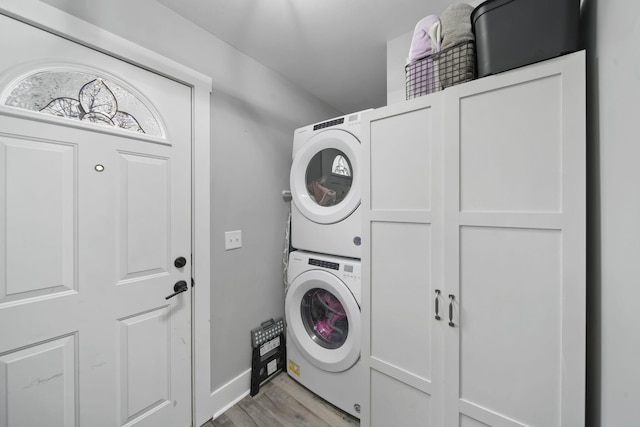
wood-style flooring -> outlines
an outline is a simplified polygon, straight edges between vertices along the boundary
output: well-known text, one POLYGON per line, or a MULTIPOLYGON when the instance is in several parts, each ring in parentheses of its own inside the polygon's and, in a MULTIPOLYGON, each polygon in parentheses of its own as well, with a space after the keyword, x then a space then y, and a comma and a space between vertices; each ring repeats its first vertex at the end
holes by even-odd
POLYGON ((216 419, 205 424, 201 427, 348 427, 359 426, 359 420, 329 404, 309 391, 292 379, 285 373, 281 373, 260 387, 259 393, 255 397, 247 396, 216 419))

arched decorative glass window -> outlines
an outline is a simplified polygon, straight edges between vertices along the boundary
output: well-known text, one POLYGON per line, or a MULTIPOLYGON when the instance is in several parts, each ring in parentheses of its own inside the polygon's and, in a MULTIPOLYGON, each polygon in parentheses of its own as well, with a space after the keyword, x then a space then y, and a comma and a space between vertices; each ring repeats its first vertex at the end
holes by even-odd
POLYGON ((38 71, 27 75, 10 86, 1 97, 4 105, 98 125, 111 127, 158 137, 165 137, 159 121, 141 97, 112 80, 84 70, 67 69, 61 70, 55 69, 38 71))

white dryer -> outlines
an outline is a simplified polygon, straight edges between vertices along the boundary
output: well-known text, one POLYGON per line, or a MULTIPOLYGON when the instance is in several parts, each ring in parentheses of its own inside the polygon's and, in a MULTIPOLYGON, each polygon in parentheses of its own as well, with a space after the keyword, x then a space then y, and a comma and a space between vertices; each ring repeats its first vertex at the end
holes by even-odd
POLYGON ((290 184, 292 197, 291 236, 292 247, 302 250, 347 257, 361 258, 361 219, 359 207, 361 195, 360 155, 361 112, 359 112, 316 124, 297 129, 294 134, 292 166, 290 176, 290 184))
POLYGON ((360 417, 360 405, 364 398, 363 391, 364 372, 360 361, 361 341, 361 314, 360 309, 361 279, 360 260, 328 256, 294 250, 290 255, 288 275, 289 286, 285 300, 285 313, 287 325, 287 339, 286 343, 289 375, 308 389, 335 406, 356 417, 360 417))

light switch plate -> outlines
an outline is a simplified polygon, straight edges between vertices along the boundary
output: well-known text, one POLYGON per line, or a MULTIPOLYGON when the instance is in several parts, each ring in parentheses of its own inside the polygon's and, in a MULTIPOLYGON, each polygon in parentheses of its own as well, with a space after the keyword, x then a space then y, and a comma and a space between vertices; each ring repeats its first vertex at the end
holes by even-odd
POLYGON ((237 230, 233 231, 229 231, 225 232, 225 250, 237 249, 242 247, 242 234, 241 230, 237 230))

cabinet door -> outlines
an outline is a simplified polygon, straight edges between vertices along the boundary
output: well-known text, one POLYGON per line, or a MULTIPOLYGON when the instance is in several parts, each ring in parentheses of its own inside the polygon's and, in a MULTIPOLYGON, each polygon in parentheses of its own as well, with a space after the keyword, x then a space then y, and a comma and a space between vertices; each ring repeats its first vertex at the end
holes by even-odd
POLYGON ((585 357, 585 97, 584 53, 568 56, 448 89, 445 101, 445 232, 444 272, 447 302, 451 301, 452 323, 445 327, 445 425, 467 427, 494 426, 528 426, 551 427, 584 425, 585 357))
POLYGON ((441 328, 437 328, 434 311, 435 293, 442 281, 442 238, 441 167, 442 163, 441 140, 440 96, 429 96, 417 101, 405 103, 371 112, 364 131, 364 162, 363 221, 365 225, 363 247, 363 360, 368 396, 362 414, 362 424, 373 426, 442 426, 441 328))

